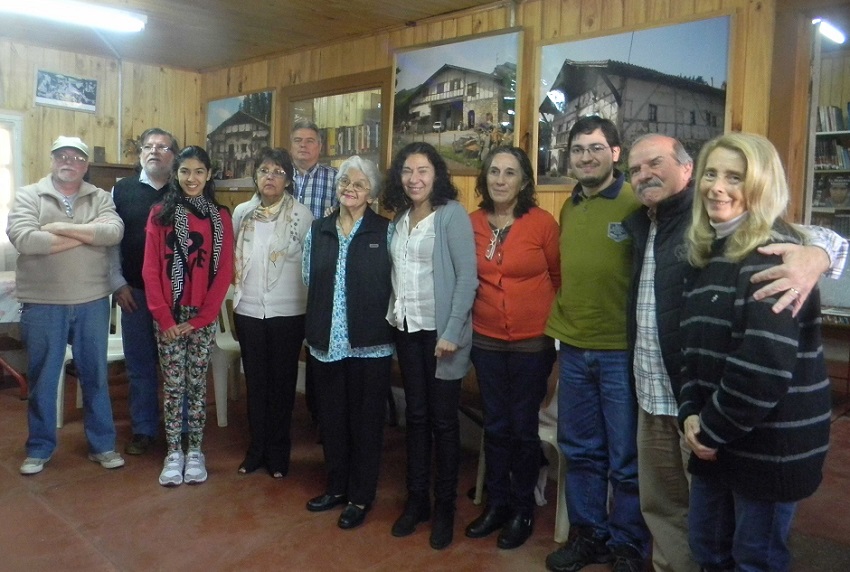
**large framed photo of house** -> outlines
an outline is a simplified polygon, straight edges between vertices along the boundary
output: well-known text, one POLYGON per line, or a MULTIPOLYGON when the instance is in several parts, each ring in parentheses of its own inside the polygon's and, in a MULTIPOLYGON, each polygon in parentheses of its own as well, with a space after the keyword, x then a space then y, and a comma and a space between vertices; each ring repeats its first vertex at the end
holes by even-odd
POLYGON ((253 188, 252 175, 255 168, 254 159, 261 148, 273 145, 272 128, 274 121, 274 90, 266 90, 222 99, 212 100, 207 103, 206 114, 206 147, 213 163, 214 179, 219 180, 228 180, 227 186, 253 188))
POLYGON ((542 46, 539 62, 540 72, 536 137, 538 185, 556 185, 570 189, 576 181, 570 177, 568 134, 574 123, 582 116, 596 115, 609 119, 618 127, 622 142, 619 169, 625 167, 631 143, 645 133, 659 133, 679 139, 694 158, 704 143, 723 132, 727 113, 727 87, 729 63, 730 16, 719 16, 714 18, 542 46))
POLYGON ((517 122, 517 92, 522 33, 519 29, 511 29, 500 33, 476 36, 451 42, 395 52, 392 145, 393 153, 412 141, 423 141, 433 144, 446 161, 452 174, 477 174, 483 159, 492 147, 500 145, 516 145, 515 129, 517 122))

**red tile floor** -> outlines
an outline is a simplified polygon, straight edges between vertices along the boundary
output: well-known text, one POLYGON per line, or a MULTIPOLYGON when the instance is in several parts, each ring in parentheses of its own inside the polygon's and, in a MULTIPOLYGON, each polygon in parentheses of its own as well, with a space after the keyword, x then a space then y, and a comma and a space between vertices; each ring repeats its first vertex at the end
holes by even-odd
MULTIPOLYGON (((460 494, 454 544, 442 552, 428 547, 429 526, 423 523, 413 535, 399 540, 388 532, 404 502, 404 438, 402 429, 387 427, 378 500, 361 528, 345 531, 336 528, 337 511, 315 514, 305 511, 305 501, 323 491, 322 454, 301 399, 297 401, 293 426, 294 442, 290 475, 277 482, 261 471, 244 477, 235 472, 246 447, 245 399, 229 404, 230 426, 219 429, 211 406, 204 445, 210 475, 207 484, 166 489, 156 484, 165 448, 160 440, 153 452, 141 457, 126 456, 127 466, 110 472, 87 460, 80 411, 73 407, 73 382, 66 394, 66 426, 59 431, 59 448, 43 473, 25 478, 18 473, 26 434, 25 402, 19 400, 16 386, 6 383, 0 391, 0 571, 149 571, 286 570, 290 571, 361 570, 464 570, 509 571, 544 570, 545 556, 554 549, 554 482, 546 490, 551 502, 538 510, 534 535, 522 548, 506 552, 495 548, 495 538, 473 540, 463 537, 463 527, 480 512, 464 494, 460 494)), ((823 485, 813 497, 801 503, 792 538, 796 572, 850 571, 850 417, 842 416, 833 423, 833 443, 823 485)), ((114 379, 111 389, 120 450, 130 437, 126 382, 114 379)), ((468 450, 463 459, 459 489, 465 492, 475 481, 476 453, 468 450)), ((600 565, 584 568, 589 572, 609 570, 609 566, 600 565)))

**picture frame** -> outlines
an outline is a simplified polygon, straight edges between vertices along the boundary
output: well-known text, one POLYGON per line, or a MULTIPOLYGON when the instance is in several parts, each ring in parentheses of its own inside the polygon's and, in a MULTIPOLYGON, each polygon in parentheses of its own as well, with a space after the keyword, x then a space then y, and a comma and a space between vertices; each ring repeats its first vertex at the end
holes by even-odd
POLYGON ((92 113, 96 113, 98 89, 98 81, 94 79, 82 78, 44 70, 36 70, 34 104, 92 113))
POLYGON ((538 187, 550 185, 554 188, 572 188, 576 181, 569 176, 568 131, 579 117, 597 115, 612 120, 620 132, 622 146, 618 167, 624 170, 632 141, 647 133, 659 133, 678 138, 695 159, 703 143, 724 132, 731 103, 727 93, 730 64, 729 48, 732 31, 732 15, 719 14, 714 17, 608 35, 557 42, 540 47, 538 92, 536 96, 538 120, 534 129, 534 147, 538 150, 535 164, 538 187))
POLYGON ((254 158, 263 147, 271 147, 273 143, 273 128, 276 119, 274 90, 268 89, 225 98, 209 100, 206 106, 206 149, 213 164, 213 176, 217 185, 233 188, 253 188, 254 158))
POLYGON ((452 175, 477 175, 484 158, 493 146, 517 144, 520 106, 516 105, 519 95, 523 34, 521 28, 512 28, 495 33, 470 36, 447 42, 431 44, 395 51, 394 58, 391 156, 404 146, 414 141, 423 141, 433 144, 446 162, 452 175))

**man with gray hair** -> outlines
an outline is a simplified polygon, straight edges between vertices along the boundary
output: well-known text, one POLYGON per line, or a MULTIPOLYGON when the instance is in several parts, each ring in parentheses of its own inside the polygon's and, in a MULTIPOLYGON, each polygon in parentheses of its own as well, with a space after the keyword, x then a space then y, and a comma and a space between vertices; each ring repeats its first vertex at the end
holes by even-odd
POLYGON ((107 380, 107 344, 110 314, 110 295, 108 248, 122 240, 124 226, 117 214, 110 194, 83 181, 89 165, 89 147, 78 137, 59 136, 51 147, 51 173, 36 183, 18 189, 8 217, 7 235, 19 253, 16 276, 16 294, 21 304, 21 335, 28 354, 27 372, 29 383, 27 456, 19 470, 21 474, 30 475, 41 472, 56 448, 57 392, 59 383, 64 383, 63 365, 66 347, 70 341, 83 396, 84 428, 89 448, 88 458, 108 469, 124 466, 124 460, 115 450, 115 430, 107 380))
POLYGON ((125 447, 126 454, 139 455, 146 453, 155 440, 159 425, 159 399, 158 356, 152 316, 147 305, 142 274, 145 239, 145 228, 152 205, 160 200, 168 188, 174 158, 179 149, 178 141, 171 133, 159 128, 149 128, 140 135, 139 159, 141 170, 137 175, 123 178, 115 184, 112 194, 116 209, 126 228, 120 245, 113 248, 110 280, 117 305, 122 308, 122 337, 129 384, 129 408, 131 423, 132 439, 125 447))
MULTIPOLYGON (((677 424, 677 395, 682 384, 679 321, 685 276, 692 271, 684 251, 684 236, 691 222, 691 209, 694 198, 693 161, 679 140, 659 134, 647 134, 633 142, 628 161, 628 173, 632 187, 643 207, 626 219, 623 223, 633 240, 632 283, 628 301, 627 324, 631 366, 636 388, 638 407, 637 440, 640 508, 653 537, 652 560, 655 571, 697 572, 699 567, 691 556, 688 541, 689 476, 687 466, 690 453, 677 424)), ((782 255, 783 263, 752 277, 758 282, 773 280, 754 294, 757 299, 776 296, 774 311, 779 312, 788 306, 797 311, 820 277, 832 265, 829 276, 840 277, 847 254, 847 242, 834 233, 817 228, 809 228, 812 246, 776 244, 760 249, 763 253, 782 255)))
POLYGON ((322 139, 318 126, 312 121, 305 119, 300 119, 293 124, 291 132, 291 153, 296 169, 292 176, 296 199, 310 209, 316 220, 322 218, 328 208, 336 206, 338 202, 334 183, 337 171, 334 167, 318 164, 322 145, 322 139))
MULTIPOLYGON (((338 205, 335 182, 338 169, 318 163, 322 146, 322 138, 318 127, 314 122, 307 119, 299 119, 293 125, 291 131, 291 146, 290 150, 295 170, 292 177, 296 200, 308 207, 316 220, 323 218, 328 210, 338 205)), ((305 399, 314 423, 318 423, 318 414, 315 393, 312 360, 308 350, 306 356, 305 385, 305 399)))

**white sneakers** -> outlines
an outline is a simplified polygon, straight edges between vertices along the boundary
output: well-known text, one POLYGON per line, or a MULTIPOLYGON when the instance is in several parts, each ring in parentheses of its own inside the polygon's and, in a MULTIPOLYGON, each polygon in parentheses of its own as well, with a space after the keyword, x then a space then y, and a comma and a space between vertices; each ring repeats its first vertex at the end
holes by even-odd
POLYGON ((110 469, 118 468, 124 466, 125 461, 121 455, 114 450, 113 450, 97 454, 90 453, 88 456, 89 460, 100 463, 103 468, 110 469))
POLYGON ((27 457, 21 465, 19 470, 22 475, 31 475, 39 473, 43 470, 44 466, 51 458, 43 458, 27 457))
POLYGON ((205 458, 202 452, 196 449, 190 449, 186 456, 184 476, 184 482, 188 484, 199 484, 206 481, 208 474, 205 465, 205 458))
POLYGON ((166 457, 162 471, 159 477, 159 483, 163 486, 177 486, 185 482, 187 484, 199 484, 206 481, 208 475, 205 465, 205 457, 201 451, 192 449, 184 456, 182 451, 173 452, 166 457))
POLYGON ((183 483, 183 472, 185 460, 182 450, 171 453, 165 458, 163 469, 159 477, 159 484, 163 486, 177 486, 183 483))
MULTIPOLYGON (((115 450, 105 452, 96 454, 92 453, 88 453, 88 459, 99 464, 106 469, 114 469, 124 466, 125 461, 115 450)), ((33 475, 41 472, 50 458, 27 457, 21 465, 19 470, 22 475, 33 475)))

